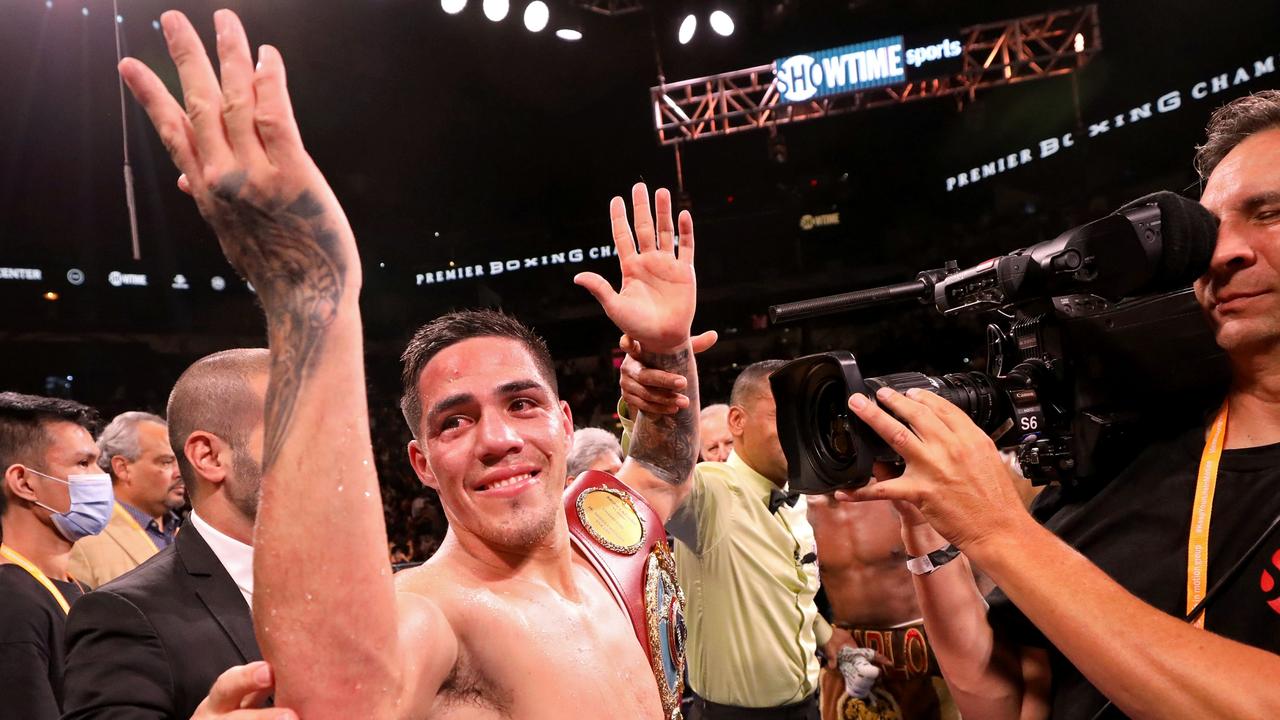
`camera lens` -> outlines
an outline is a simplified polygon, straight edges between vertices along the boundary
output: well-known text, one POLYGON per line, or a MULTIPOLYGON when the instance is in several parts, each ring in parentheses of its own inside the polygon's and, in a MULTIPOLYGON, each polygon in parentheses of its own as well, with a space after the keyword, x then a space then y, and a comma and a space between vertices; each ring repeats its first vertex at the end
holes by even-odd
POLYGON ((905 372, 866 379, 869 391, 873 392, 881 387, 889 387, 904 393, 909 389, 916 388, 934 393, 960 408, 982 429, 991 431, 1003 422, 1008 413, 1002 413, 996 390, 989 376, 977 372, 957 373, 940 376, 929 376, 916 372, 905 372))
POLYGON ((852 465, 857 460, 857 445, 854 434, 854 423, 847 406, 844 387, 841 383, 828 381, 822 384, 814 395, 815 399, 813 406, 815 412, 813 437, 817 439, 820 450, 833 462, 843 466, 852 465))

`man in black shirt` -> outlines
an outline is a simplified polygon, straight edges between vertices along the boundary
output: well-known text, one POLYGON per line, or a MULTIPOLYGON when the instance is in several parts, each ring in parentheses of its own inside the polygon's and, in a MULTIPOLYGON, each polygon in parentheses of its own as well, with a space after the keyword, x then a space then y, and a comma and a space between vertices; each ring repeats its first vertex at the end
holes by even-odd
POLYGON ((1280 708, 1280 533, 1263 534, 1280 514, 1280 192, 1280 91, 1268 91, 1233 102, 1214 114, 1196 164, 1206 182, 1201 201, 1221 222, 1209 271, 1195 283, 1196 295, 1232 365, 1232 385, 1214 422, 1152 446, 1092 499, 1074 500, 1050 491, 1036 502, 1037 515, 1048 519, 1042 528, 1022 507, 991 441, 957 408, 932 394, 880 392, 877 399, 911 428, 856 394, 849 406, 907 460, 904 475, 854 491, 854 499, 894 499, 903 511, 903 536, 909 555, 930 558, 910 564, 933 647, 963 715, 978 718, 1092 718, 1101 713, 1159 718, 1275 718, 1280 708), (963 558, 947 566, 957 547, 989 574, 1003 592, 992 595, 990 613, 977 594, 963 558), (1190 624, 1181 620, 1241 558, 1245 564, 1190 624))
POLYGON ((27 720, 55 720, 60 716, 63 691, 64 633, 68 608, 83 592, 67 573, 68 559, 74 540, 102 531, 112 509, 110 479, 94 465, 99 452, 91 434, 97 419, 92 409, 73 401, 0 392, 0 468, 3 472, 3 486, 0 490, 0 530, 3 534, 0 549, 0 683, 0 715, 27 720))

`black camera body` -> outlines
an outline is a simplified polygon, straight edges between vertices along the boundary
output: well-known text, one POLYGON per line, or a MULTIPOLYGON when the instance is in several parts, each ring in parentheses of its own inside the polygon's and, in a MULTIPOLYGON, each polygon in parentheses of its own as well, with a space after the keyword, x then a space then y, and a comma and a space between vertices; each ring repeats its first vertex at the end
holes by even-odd
MULTIPOLYGON (((1072 488, 1118 473, 1157 433, 1198 420, 1226 392, 1230 368, 1188 284, 1207 269, 1216 237, 1216 221, 1197 204, 1166 192, 1136 200, 1113 214, 1049 241, 960 271, 954 266, 920 273, 915 282, 875 290, 836 296, 845 306, 873 304, 914 294, 945 313, 994 312, 998 319, 987 326, 987 369, 935 376, 910 371, 866 378, 851 352, 837 351, 802 357, 777 370, 770 379, 778 411, 779 438, 788 461, 790 489, 813 494, 861 486, 871 478, 873 462, 898 460, 885 443, 847 408, 847 398, 856 391, 874 400, 876 389, 887 386, 901 391, 917 388, 936 393, 962 409, 1002 448, 1014 449, 1025 476, 1039 485, 1055 481, 1072 488)), ((820 300, 770 308, 775 319, 793 313, 809 317, 820 300)))

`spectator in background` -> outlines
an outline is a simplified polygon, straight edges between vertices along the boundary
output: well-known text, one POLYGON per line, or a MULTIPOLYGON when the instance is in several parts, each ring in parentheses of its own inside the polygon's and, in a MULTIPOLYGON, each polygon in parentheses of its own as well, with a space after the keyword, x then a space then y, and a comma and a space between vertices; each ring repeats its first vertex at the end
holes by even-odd
POLYGON ((116 416, 98 437, 98 465, 111 475, 116 499, 116 507, 109 525, 102 534, 77 543, 72 552, 70 563, 72 574, 91 588, 95 588, 135 567, 171 543, 180 520, 176 512, 185 503, 185 492, 175 455, 169 443, 168 427, 164 418, 145 412, 131 411, 116 416))
POLYGON ((168 403, 169 435, 184 476, 189 479, 193 509, 190 521, 174 542, 137 568, 82 598, 67 621, 67 646, 65 720, 112 717, 190 719, 218 677, 229 668, 262 659, 252 628, 253 534, 260 488, 265 394, 268 380, 268 352, 264 349, 234 349, 207 356, 189 367, 175 384, 168 403))
POLYGON ((0 561, 0 716, 25 720, 57 720, 62 712, 65 626, 68 609, 84 592, 68 572, 68 557, 75 541, 103 530, 112 511, 111 481, 94 465, 99 453, 92 436, 97 415, 89 408, 73 401, 0 392, 0 467, 3 471, 3 487, 0 491, 0 528, 3 534, 0 561))
POLYGON ((702 408, 699 419, 700 427, 700 460, 706 462, 723 462, 727 459, 733 447, 733 437, 728 424, 729 405, 724 404, 712 404, 702 408))
POLYGON ((571 480, 587 470, 596 470, 615 475, 622 464, 622 451, 618 438, 611 432, 598 428, 583 428, 574 431, 571 449, 567 458, 568 476, 571 480))

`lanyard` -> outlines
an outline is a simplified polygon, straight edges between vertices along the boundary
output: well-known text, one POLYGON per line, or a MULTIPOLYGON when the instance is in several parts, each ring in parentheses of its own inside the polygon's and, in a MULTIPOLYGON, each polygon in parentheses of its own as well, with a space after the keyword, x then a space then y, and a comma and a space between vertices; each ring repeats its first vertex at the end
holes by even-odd
POLYGON ((42 571, 21 554, 9 547, 0 544, 0 554, 29 573, 35 580, 45 587, 65 613, 69 613, 69 604, 65 597, 62 593, 42 571))
MULTIPOLYGON (((1186 613, 1190 613, 1204 597, 1207 580, 1208 546, 1211 514, 1219 466, 1227 429, 1228 409, 1225 401, 1210 429, 1200 463, 1193 506, 1188 546, 1188 563, 1186 597, 1186 613)), ((1201 612, 1192 623, 1203 630, 1206 612, 1201 612)))
POLYGON ((114 513, 118 516, 141 535, 150 545, 154 547, 155 543, 149 534, 144 530, 133 516, 118 502, 116 501, 114 513))

